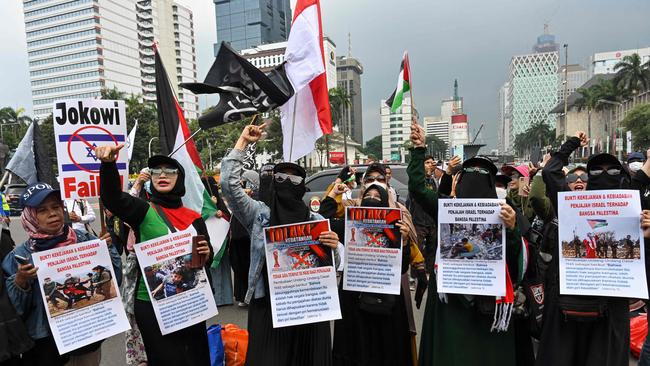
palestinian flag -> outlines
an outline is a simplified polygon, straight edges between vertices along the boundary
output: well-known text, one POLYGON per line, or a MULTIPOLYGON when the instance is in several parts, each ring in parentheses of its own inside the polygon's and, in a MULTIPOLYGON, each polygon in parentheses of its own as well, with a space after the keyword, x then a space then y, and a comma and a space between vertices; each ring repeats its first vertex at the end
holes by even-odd
POLYGON ((396 89, 391 95, 386 102, 386 105, 391 108, 391 113, 396 113, 399 108, 401 108, 405 95, 411 90, 410 81, 410 70, 408 54, 409 53, 405 52, 403 58, 401 65, 396 89))
POLYGON ((608 224, 606 220, 602 219, 588 219, 587 221, 591 228, 594 229, 608 226, 608 224))
POLYGON ((161 154, 168 155, 176 150, 172 157, 182 165, 186 173, 186 193, 183 199, 183 205, 200 213, 206 220, 215 214, 217 210, 202 182, 200 177, 204 171, 201 160, 193 139, 184 143, 191 135, 188 125, 183 115, 183 111, 177 101, 159 54, 156 47, 155 52, 155 66, 157 105, 160 134, 161 154))

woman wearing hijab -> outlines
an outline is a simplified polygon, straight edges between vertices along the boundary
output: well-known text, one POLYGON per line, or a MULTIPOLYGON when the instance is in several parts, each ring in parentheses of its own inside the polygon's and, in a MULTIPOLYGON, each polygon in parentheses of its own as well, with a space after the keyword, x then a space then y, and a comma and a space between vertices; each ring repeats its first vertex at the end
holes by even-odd
MULTIPOLYGON (((100 196, 107 209, 131 226, 135 233, 138 243, 166 235, 172 232, 193 227, 198 235, 203 235, 206 239, 198 243, 198 252, 206 257, 204 265, 207 272, 213 256, 205 223, 200 214, 182 205, 182 198, 185 193, 185 173, 181 165, 174 159, 161 155, 156 155, 149 158, 148 165, 152 177, 150 203, 121 191, 120 178, 115 161, 123 144, 116 146, 103 146, 95 148, 95 154, 102 162, 100 170, 100 196)), ((210 359, 205 322, 200 322, 194 325, 166 335, 161 334, 141 271, 137 270, 137 266, 133 266, 132 272, 125 277, 134 277, 135 287, 131 294, 131 298, 127 299, 127 311, 133 312, 143 340, 149 366, 168 365, 209 365, 210 359)))
MULTIPOLYGON (((500 332, 492 331, 492 326, 495 320, 495 297, 448 294, 438 294, 435 278, 431 278, 425 312, 421 337, 419 362, 420 366, 491 365, 507 366, 516 364, 515 345, 515 337, 512 327, 504 326, 500 332)), ((488 158, 475 157, 464 162, 455 189, 456 198, 497 198, 495 184, 497 169, 488 158)), ((411 127, 411 140, 415 147, 411 152, 411 159, 407 171, 409 178, 409 193, 430 212, 438 212, 438 193, 424 189, 424 176, 423 161, 426 151, 424 130, 414 121, 411 127)), ((514 283, 518 280, 523 271, 519 266, 522 239, 517 227, 515 210, 509 205, 502 202, 500 216, 507 230, 506 239, 506 256, 507 272, 514 283)), ((510 292, 514 289, 510 283, 510 292)))
MULTIPOLYGON (((334 364, 338 366, 375 365, 379 366, 406 365, 413 365, 416 357, 412 352, 411 335, 407 311, 407 304, 404 300, 404 292, 409 292, 409 285, 401 287, 402 295, 385 295, 369 294, 339 289, 339 297, 341 305, 342 319, 336 320, 333 345, 333 356, 334 364), (394 303, 389 309, 383 308, 379 309, 366 306, 362 296, 369 296, 379 298, 386 303, 394 303)), ((364 191, 361 197, 360 207, 389 207, 389 194, 384 187, 377 184, 370 184, 364 191)), ((402 265, 402 274, 406 274, 410 262, 409 226, 400 221, 397 225, 400 229, 403 238, 402 265)), ((408 297, 408 307, 411 308, 410 297, 408 297)))
MULTIPOLYGON (((24 207, 21 217, 22 225, 29 237, 27 241, 19 245, 3 259, 2 267, 7 277, 5 282, 8 296, 16 311, 24 320, 29 336, 34 340, 34 347, 22 354, 22 365, 62 365, 70 360, 86 365, 99 365, 101 342, 97 342, 68 354, 60 355, 50 330, 37 278, 38 268, 33 265, 32 256, 38 252, 96 239, 93 235, 84 231, 74 230, 68 225, 64 224, 64 207, 60 197, 60 191, 45 183, 36 183, 27 187, 21 198, 24 207), (16 256, 28 259, 28 264, 18 263, 16 256)), ((17 338, 15 343, 20 345, 21 339, 17 338)), ((15 337, 19 337, 20 333, 16 333, 15 337)))
MULTIPOLYGON (((329 322, 277 328, 273 328, 264 247, 264 227, 289 224, 321 219, 320 215, 311 213, 302 200, 306 190, 304 179, 306 175, 303 168, 293 163, 281 163, 273 167, 273 176, 268 193, 263 194, 265 202, 255 200, 246 194, 241 184, 241 174, 247 146, 259 140, 265 126, 248 125, 244 129, 234 148, 222 162, 221 187, 234 215, 249 232, 251 237, 250 250, 250 267, 248 277, 248 289, 245 300, 249 305, 248 323, 249 339, 246 361, 247 366, 331 366, 331 336, 329 322)), ((335 259, 340 262, 340 244, 336 233, 329 231, 320 234, 319 241, 330 248, 336 248, 335 259)))
MULTIPOLYGON (((558 233, 556 227, 553 233, 545 238, 545 245, 549 247, 548 253, 552 254, 544 286, 544 323, 535 365, 580 366, 621 366, 629 364, 629 352, 630 332, 628 299, 624 298, 597 296, 582 296, 560 295, 559 286, 558 233)), ((544 167, 543 174, 548 196, 557 214, 557 192, 575 190, 570 188, 576 182, 568 182, 562 170, 568 163, 569 156, 577 149, 588 145, 589 139, 583 131, 577 131, 575 136, 568 139, 552 157, 544 167)), ((600 190, 625 189, 630 187, 630 179, 619 160, 611 154, 602 153, 591 156, 587 164, 587 191, 600 190)))

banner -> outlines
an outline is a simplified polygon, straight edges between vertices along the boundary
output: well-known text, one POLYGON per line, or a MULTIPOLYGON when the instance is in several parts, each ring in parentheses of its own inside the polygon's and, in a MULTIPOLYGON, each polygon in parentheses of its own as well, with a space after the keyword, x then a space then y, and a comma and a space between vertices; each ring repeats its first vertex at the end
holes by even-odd
POLYGON ((265 228, 265 242, 267 270, 269 284, 273 326, 275 328, 334 320, 341 318, 334 260, 332 249, 319 243, 318 238, 322 232, 330 230, 328 220, 320 220, 265 228))
POLYGON ((562 192, 558 193, 559 231, 559 245, 560 294, 641 298, 648 299, 645 269, 644 241, 640 223, 641 206, 639 192, 635 190, 596 190, 598 191, 562 192))
POLYGON ((161 333, 165 335, 204 321, 218 314, 213 294, 204 267, 194 268, 192 264, 192 238, 197 235, 195 230, 191 225, 188 229, 137 244, 134 247, 161 333))
POLYGON ((31 254, 34 266, 39 268, 37 275, 49 326, 59 352, 63 354, 87 345, 107 338, 130 329, 113 270, 106 241, 93 240, 31 254))
MULTIPOLYGON (((94 151, 95 147, 112 144, 116 145, 126 142, 127 126, 126 122, 125 103, 121 100, 105 100, 84 99, 74 100, 54 101, 53 119, 59 178, 63 199, 70 199, 99 197, 99 170, 101 162, 95 155, 94 151)), ((126 148, 118 156, 116 163, 121 176, 123 190, 127 191, 128 177, 128 156, 126 148)))
POLYGON ((402 259, 402 239, 400 229, 395 225, 401 218, 401 210, 388 208, 346 207, 345 230, 345 258, 343 284, 343 290, 400 295, 400 290, 402 259))
POLYGON ((503 221, 499 218, 500 208, 499 199, 440 199, 438 206, 438 247, 436 255, 438 267, 436 276, 438 292, 443 293, 501 296, 506 295, 505 260, 505 253, 506 235, 503 221))

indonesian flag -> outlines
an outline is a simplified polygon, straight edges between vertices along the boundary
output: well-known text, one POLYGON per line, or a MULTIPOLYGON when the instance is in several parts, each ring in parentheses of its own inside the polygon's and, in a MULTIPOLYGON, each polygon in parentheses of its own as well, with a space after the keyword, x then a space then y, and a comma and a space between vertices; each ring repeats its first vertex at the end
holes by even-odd
POLYGON ((288 101, 280 107, 283 136, 283 160, 293 162, 308 154, 314 149, 316 140, 324 134, 332 134, 332 125, 328 93, 322 37, 322 29, 319 0, 298 0, 296 5, 291 29, 285 54, 285 68, 286 74, 294 89, 295 93, 288 101))
POLYGON ((158 117, 160 132, 161 153, 167 155, 176 151, 171 157, 177 160, 183 167, 185 171, 185 182, 186 192, 182 199, 184 206, 201 214, 205 220, 214 215, 217 210, 201 180, 200 175, 204 170, 193 139, 189 139, 191 134, 181 108, 177 101, 159 54, 155 47, 155 64, 156 86, 158 117))
POLYGON ((405 94, 410 91, 410 68, 408 54, 407 52, 404 52, 403 60, 402 60, 396 88, 386 102, 386 105, 391 108, 391 113, 396 113, 399 108, 401 108, 405 94))

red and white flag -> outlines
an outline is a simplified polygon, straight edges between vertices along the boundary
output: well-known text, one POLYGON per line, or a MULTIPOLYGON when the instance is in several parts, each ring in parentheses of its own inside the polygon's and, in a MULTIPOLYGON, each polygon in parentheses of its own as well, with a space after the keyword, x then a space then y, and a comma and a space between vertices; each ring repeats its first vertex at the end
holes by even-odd
POLYGON ((280 107, 283 136, 283 160, 293 162, 308 154, 314 149, 316 140, 324 134, 332 134, 332 125, 327 84, 322 37, 322 27, 319 0, 298 0, 294 11, 294 15, 285 55, 286 62, 285 67, 286 74, 294 89, 295 93, 291 99, 280 107))

